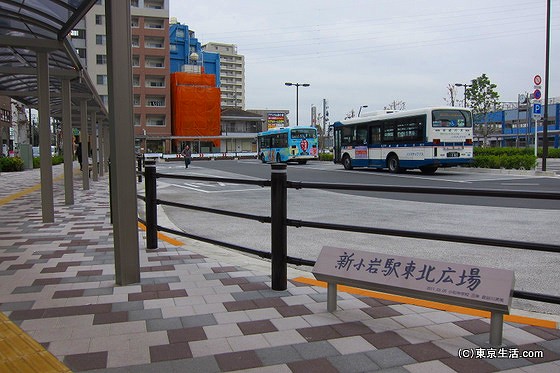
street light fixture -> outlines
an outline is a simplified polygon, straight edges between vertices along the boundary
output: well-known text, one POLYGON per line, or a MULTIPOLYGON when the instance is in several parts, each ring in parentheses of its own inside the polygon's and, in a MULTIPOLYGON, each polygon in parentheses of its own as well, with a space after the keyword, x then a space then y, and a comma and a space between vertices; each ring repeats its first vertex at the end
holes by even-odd
POLYGON ((307 83, 296 83, 286 82, 285 85, 288 86, 295 86, 296 88, 296 126, 300 125, 299 124, 299 88, 300 86, 304 87, 308 87, 311 85, 307 83))
POLYGON ((367 105, 361 105, 359 109, 358 116, 359 118, 360 116, 360 115, 362 108, 366 108, 369 106, 367 105))
POLYGON ((455 83, 455 86, 462 87, 460 86, 464 87, 464 107, 466 107, 466 90, 468 87, 472 87, 472 84, 467 84, 455 83))

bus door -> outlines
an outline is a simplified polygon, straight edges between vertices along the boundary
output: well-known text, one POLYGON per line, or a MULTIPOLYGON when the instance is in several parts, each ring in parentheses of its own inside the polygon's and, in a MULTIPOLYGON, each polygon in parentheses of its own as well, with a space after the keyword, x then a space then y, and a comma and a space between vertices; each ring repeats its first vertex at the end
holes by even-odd
POLYGON ((385 167, 385 161, 382 156, 381 139, 381 125, 375 125, 370 127, 369 136, 369 147, 368 151, 369 165, 371 167, 378 167, 382 168, 385 167))
POLYGON ((341 145, 342 131, 342 127, 335 127, 334 130, 334 144, 333 149, 334 153, 333 160, 335 163, 339 163, 341 160, 341 145))

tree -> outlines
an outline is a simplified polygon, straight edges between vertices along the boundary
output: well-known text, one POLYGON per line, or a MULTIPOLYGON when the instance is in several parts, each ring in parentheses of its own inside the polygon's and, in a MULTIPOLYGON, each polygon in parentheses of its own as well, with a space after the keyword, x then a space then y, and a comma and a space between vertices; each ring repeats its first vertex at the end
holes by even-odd
POLYGON ((406 102, 393 100, 390 104, 384 107, 384 110, 405 110, 406 108, 406 102))
POLYGON ((455 85, 451 84, 448 84, 447 89, 448 97, 444 97, 444 101, 451 106, 455 106, 456 98, 457 94, 455 85))
POLYGON ((490 82, 490 79, 483 73, 481 76, 471 81, 471 86, 466 88, 465 95, 467 101, 477 119, 483 119, 483 123, 476 125, 474 129, 476 134, 483 137, 483 145, 487 144, 488 135, 494 133, 501 131, 501 129, 496 125, 488 126, 488 113, 495 111, 500 109, 501 105, 498 92, 496 91, 497 85, 490 82))

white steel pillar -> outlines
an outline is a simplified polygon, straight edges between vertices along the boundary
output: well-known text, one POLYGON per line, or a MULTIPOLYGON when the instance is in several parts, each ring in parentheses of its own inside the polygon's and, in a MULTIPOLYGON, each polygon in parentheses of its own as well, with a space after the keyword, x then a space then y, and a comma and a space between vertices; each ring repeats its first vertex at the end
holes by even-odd
POLYGON ((89 190, 89 163, 88 156, 89 158, 88 134, 87 111, 87 100, 80 100, 80 113, 81 117, 80 124, 80 138, 81 146, 82 168, 82 182, 83 190, 89 190))
POLYGON ((38 112, 39 118, 39 148, 41 161, 40 163, 41 185, 42 219, 44 223, 54 222, 53 174, 52 168, 51 139, 50 112, 49 54, 45 52, 37 52, 37 77, 39 100, 39 108, 38 112))
POLYGON ((106 0, 105 8, 107 31, 107 53, 108 59, 110 150, 110 162, 111 196, 114 242, 116 283, 121 286, 140 282, 139 246, 137 216, 137 199, 133 118, 131 38, 131 31, 130 0, 106 0))
POLYGON ((92 111, 90 115, 91 131, 92 137, 91 135, 92 157, 92 181, 98 181, 98 166, 99 162, 98 157, 98 146, 99 142, 98 138, 97 119, 96 112, 92 111))
POLYGON ((62 85, 62 97, 63 143, 64 173, 65 197, 65 205, 74 205, 73 178, 73 157, 74 153, 73 144, 72 121, 71 92, 71 85, 69 79, 64 79, 61 81, 62 85))

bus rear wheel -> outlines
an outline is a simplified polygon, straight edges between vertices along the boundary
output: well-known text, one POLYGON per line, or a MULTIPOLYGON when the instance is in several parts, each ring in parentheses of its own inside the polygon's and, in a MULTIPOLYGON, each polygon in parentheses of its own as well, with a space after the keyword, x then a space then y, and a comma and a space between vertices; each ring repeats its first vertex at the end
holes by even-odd
POLYGON ((420 167, 420 171, 424 174, 429 174, 429 175, 433 174, 437 171, 438 167, 436 166, 423 166, 425 167, 420 167))
POLYGON ((342 162, 343 165, 346 170, 352 170, 353 166, 352 165, 351 159, 349 155, 345 154, 343 157, 342 162))
POLYGON ((393 173, 399 173, 403 170, 400 167, 400 163, 397 155, 395 154, 391 154, 387 159, 387 166, 390 172, 393 173))

